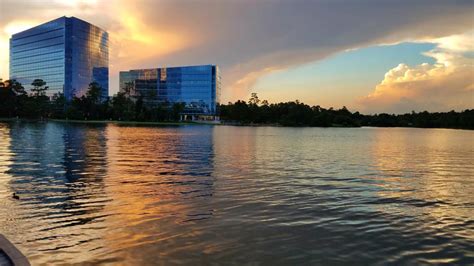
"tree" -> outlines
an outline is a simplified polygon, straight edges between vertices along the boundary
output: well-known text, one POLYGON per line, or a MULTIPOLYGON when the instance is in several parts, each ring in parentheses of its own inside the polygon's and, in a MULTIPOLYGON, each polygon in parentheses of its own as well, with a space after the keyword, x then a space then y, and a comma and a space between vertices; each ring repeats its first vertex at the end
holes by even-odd
POLYGON ((101 92, 102 88, 97 82, 93 82, 89 84, 88 89, 86 93, 86 97, 92 104, 96 104, 100 103, 101 99, 101 92))
POLYGON ((9 80, 4 81, 0 78, 0 116, 7 117, 11 117, 14 115, 16 115, 17 99, 16 95, 14 91, 14 80, 13 82, 9 80))
POLYGON ((125 96, 125 93, 121 92, 120 92, 113 96, 111 101, 112 107, 112 113, 113 119, 120 120, 131 120, 134 116, 134 109, 135 109, 133 101, 128 97, 125 96))
MULTIPOLYGON (((145 95, 137 95, 131 96, 131 82, 127 85, 129 89, 120 92, 109 100, 102 101, 100 85, 94 82, 90 84, 87 93, 80 98, 74 97, 68 102, 62 93, 57 93, 51 99, 45 94, 48 88, 43 80, 35 79, 32 84, 31 95, 27 93, 21 83, 14 80, 6 80, 0 79, 0 117, 17 117, 39 118, 47 117, 81 119, 107 119, 145 121, 155 121, 178 120, 185 107, 185 103, 157 102, 157 90, 151 90, 145 95)), ((267 100, 260 101, 256 93, 252 93, 251 97, 248 102, 240 100, 233 103, 218 105, 219 113, 222 121, 230 121, 243 124, 277 124, 287 126, 347 126, 433 127, 474 129, 474 109, 466 110, 459 112, 453 111, 441 113, 417 112, 402 114, 390 114, 384 113, 372 115, 363 115, 358 112, 352 113, 345 106, 339 109, 330 108, 326 109, 319 106, 310 106, 298 101, 275 103, 270 104, 267 100)), ((200 103, 195 103, 197 107, 200 103)))
POLYGON ((251 93, 251 96, 248 102, 249 105, 258 105, 260 103, 260 99, 258 97, 257 93, 251 93))
POLYGON ((38 117, 42 118, 49 115, 49 97, 46 96, 46 91, 48 90, 48 86, 46 86, 46 82, 41 79, 36 79, 30 84, 34 87, 31 89, 32 93, 32 98, 27 102, 31 102, 27 106, 23 106, 23 110, 25 110, 27 116, 34 117, 38 117))
POLYGON ((14 79, 10 80, 8 80, 4 82, 5 86, 6 87, 13 91, 16 96, 23 96, 27 95, 26 91, 22 84, 14 79))
POLYGON ((180 114, 184 111, 185 107, 185 103, 174 103, 172 107, 171 118, 170 120, 176 121, 179 120, 180 116, 180 114))
POLYGON ((32 83, 33 88, 31 90, 34 97, 38 97, 45 96, 46 94, 46 92, 49 87, 45 86, 46 84, 46 82, 41 79, 35 79, 32 83))
POLYGON ((55 118, 63 118, 65 117, 65 113, 66 103, 67 105, 66 99, 63 93, 61 92, 57 92, 59 93, 54 94, 52 98, 52 116, 55 118))
POLYGON ((131 96, 134 89, 135 88, 134 83, 135 82, 126 82, 124 87, 124 91, 123 92, 126 97, 130 97, 131 96))

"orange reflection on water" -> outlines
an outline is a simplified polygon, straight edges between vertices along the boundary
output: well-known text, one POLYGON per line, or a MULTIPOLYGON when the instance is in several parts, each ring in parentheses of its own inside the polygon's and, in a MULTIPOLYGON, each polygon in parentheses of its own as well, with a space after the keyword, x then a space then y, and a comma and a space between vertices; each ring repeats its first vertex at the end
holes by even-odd
MULTIPOLYGON (((197 162, 192 158, 193 146, 183 146, 186 141, 187 135, 179 130, 171 128, 167 130, 145 127, 122 127, 109 125, 106 130, 107 139, 108 173, 106 193, 111 196, 112 201, 107 207, 107 212, 116 213, 107 219, 109 231, 106 237, 108 250, 121 250, 120 257, 128 261, 136 261, 141 253, 146 254, 148 249, 160 244, 173 243, 173 239, 185 235, 199 234, 199 230, 186 230, 186 223, 195 217, 206 217, 212 215, 212 211, 202 214, 193 213, 197 206, 207 201, 212 194, 211 187, 212 183, 207 184, 208 180, 199 175, 190 175, 197 162)), ((212 150, 212 136, 205 136, 203 140, 203 147, 212 150)), ((181 252, 175 248, 162 249, 157 255, 163 256, 173 252, 181 252)), ((207 170, 210 162, 206 162, 204 157, 202 163, 207 170)))
POLYGON ((206 126, 154 127, 56 123, 13 123, 0 139, 2 157, 10 161, 2 176, 7 178, 6 189, 21 191, 22 201, 9 199, 0 203, 7 216, 0 217, 0 229, 22 249, 34 264, 111 263, 123 265, 165 264, 214 264, 230 262, 297 265, 308 258, 312 264, 325 264, 319 259, 329 254, 335 254, 333 262, 356 258, 361 254, 367 254, 360 264, 393 259, 395 264, 413 256, 431 259, 435 251, 438 260, 448 261, 454 257, 462 259, 463 249, 472 238, 472 186, 473 166, 465 161, 473 156, 474 149, 465 142, 472 137, 472 132, 405 129, 337 129, 206 126), (311 254, 301 255, 309 246, 311 254), (378 249, 388 243, 391 249, 378 249))
MULTIPOLYGON (((474 144, 468 140, 471 136, 469 131, 458 131, 438 129, 376 129, 375 140, 372 151, 380 182, 378 184, 382 189, 377 192, 380 197, 388 199, 399 199, 399 204, 388 210, 381 211, 411 213, 415 216, 423 217, 427 215, 435 218, 436 223, 432 223, 426 226, 443 227, 450 224, 459 224, 472 218, 474 214, 473 210, 465 207, 474 201, 474 190, 473 181, 465 178, 467 176, 474 176, 474 167, 466 164, 466 158, 473 158, 474 152, 474 144), (460 171, 466 173, 461 176, 453 173, 459 173, 460 171), (413 204, 410 207, 400 203, 413 204), (430 207, 424 210, 423 206, 430 207)), ((474 235, 466 235, 466 237, 474 239, 474 235)))

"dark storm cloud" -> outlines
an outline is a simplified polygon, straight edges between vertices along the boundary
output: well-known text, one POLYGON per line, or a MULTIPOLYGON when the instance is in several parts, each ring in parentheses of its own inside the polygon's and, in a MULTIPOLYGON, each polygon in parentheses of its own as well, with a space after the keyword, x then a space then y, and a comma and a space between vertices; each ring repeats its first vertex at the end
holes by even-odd
MULTIPOLYGON (((375 43, 396 42, 406 39, 414 39, 438 37, 464 32, 472 26, 472 1, 172 1, 161 2, 149 1, 135 1, 133 5, 135 12, 141 11, 140 17, 148 24, 158 28, 169 27, 172 31, 181 32, 191 37, 196 43, 187 49, 161 57, 158 62, 166 65, 204 63, 210 62, 220 64, 226 74, 226 85, 231 85, 249 73, 261 71, 265 69, 280 69, 313 61, 343 50, 375 43)), ((244 92, 254 79, 249 78, 249 83, 242 83, 244 92)), ((151 65, 155 63, 157 59, 151 58, 144 64, 151 65)))
MULTIPOLYGON (((183 1, 121 0, 92 3, 79 1, 73 10, 68 12, 66 5, 41 1, 23 1, 1 0, 0 27, 13 20, 35 17, 53 18, 61 12, 79 16, 112 32, 119 32, 127 27, 126 21, 131 17, 150 30, 139 34, 144 35, 163 31, 183 37, 179 47, 176 43, 169 42, 169 46, 176 45, 177 49, 168 49, 162 53, 154 53, 152 45, 148 45, 145 50, 136 39, 125 40, 129 34, 123 34, 112 42, 112 91, 116 91, 117 81, 117 71, 131 68, 214 63, 220 65, 223 71, 225 89, 224 100, 245 96, 255 80, 262 75, 269 72, 319 60, 331 54, 349 49, 375 44, 438 37, 464 32, 472 27, 473 1, 384 1, 378 0, 342 1, 338 0, 326 1, 237 1, 191 0, 183 1)), ((157 51, 168 44, 167 38, 155 38, 157 51)), ((140 31, 139 27, 133 31, 140 31)))

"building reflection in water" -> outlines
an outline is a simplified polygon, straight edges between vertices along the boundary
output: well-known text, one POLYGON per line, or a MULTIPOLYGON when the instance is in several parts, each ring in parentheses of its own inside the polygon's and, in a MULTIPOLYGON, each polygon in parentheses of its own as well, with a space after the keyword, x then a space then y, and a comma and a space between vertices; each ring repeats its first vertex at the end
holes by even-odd
POLYGON ((35 264, 71 263, 88 261, 92 263, 130 261, 153 254, 160 255, 179 251, 178 247, 161 250, 160 243, 164 245, 179 244, 173 240, 180 237, 181 247, 184 239, 189 238, 189 246, 198 246, 196 235, 203 234, 206 230, 196 224, 205 225, 206 220, 212 219, 214 212, 212 203, 215 183, 214 169, 213 127, 169 127, 163 128, 51 123, 17 123, 0 126, 1 137, 0 142, 5 149, 1 151, 1 184, 5 184, 1 196, 7 200, 1 206, 1 211, 8 214, 1 218, 0 225, 3 233, 13 240, 35 264), (9 198, 14 190, 21 196, 20 202, 9 198))
POLYGON ((142 257, 147 257, 147 261, 153 261, 157 257, 184 249, 183 242, 198 249, 197 235, 204 233, 198 225, 212 218, 214 211, 211 206, 214 192, 213 160, 214 156, 213 145, 213 127, 131 127, 108 125, 107 130, 108 174, 106 192, 113 200, 107 207, 107 212, 116 214, 107 219, 108 223, 107 246, 110 252, 120 250, 119 255, 122 259, 132 262, 142 257), (180 247, 176 246, 176 239, 180 239, 180 247))
POLYGON ((366 128, 356 129, 336 129, 206 126, 150 127, 48 123, 12 123, 5 127, 0 123, 0 175, 1 192, 0 213, 0 229, 24 251, 34 264, 111 263, 138 265, 159 263, 170 264, 217 264, 227 260, 242 264, 328 264, 354 260, 359 264, 374 264, 383 261, 399 264, 466 262, 472 245, 472 214, 474 166, 466 162, 466 158, 472 158, 474 149, 465 142, 473 136, 471 131, 366 128), (17 191, 23 198, 19 201, 11 200, 11 191, 17 191))
POLYGON ((106 215, 102 211, 108 200, 104 190, 104 184, 103 180, 106 175, 106 144, 104 136, 104 127, 81 126, 55 123, 24 123, 18 122, 10 124, 10 163, 2 179, 9 178, 9 188, 20 195, 21 200, 11 203, 10 209, 5 212, 16 216, 2 223, 3 232, 12 238, 22 248, 29 258, 37 263, 55 263, 66 260, 70 262, 81 261, 88 256, 94 256, 93 251, 82 255, 81 259, 72 253, 79 246, 89 250, 101 247, 101 236, 103 229, 100 225, 106 215))

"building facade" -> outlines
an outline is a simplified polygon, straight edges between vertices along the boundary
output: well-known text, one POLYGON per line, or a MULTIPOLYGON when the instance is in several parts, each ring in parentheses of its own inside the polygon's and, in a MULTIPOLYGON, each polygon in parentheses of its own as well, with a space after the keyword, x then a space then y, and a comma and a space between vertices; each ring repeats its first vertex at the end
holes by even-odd
POLYGON ((108 95, 108 78, 109 74, 108 65, 109 58, 108 49, 108 33, 96 26, 74 17, 62 17, 13 35, 10 39, 10 79, 14 79, 20 82, 27 88, 34 79, 43 79, 48 85, 47 95, 52 96, 58 93, 63 93, 68 101, 74 96, 80 97, 86 93, 88 86, 91 82, 97 82, 102 88, 101 96, 105 99, 108 95))
POLYGON ((204 115, 215 116, 217 112, 217 105, 220 101, 221 85, 221 79, 219 69, 216 65, 201 65, 197 66, 190 66, 133 70, 120 72, 120 92, 124 93, 136 99, 141 97, 145 104, 152 105, 163 103, 185 103, 185 108, 183 114, 192 115, 204 115))

